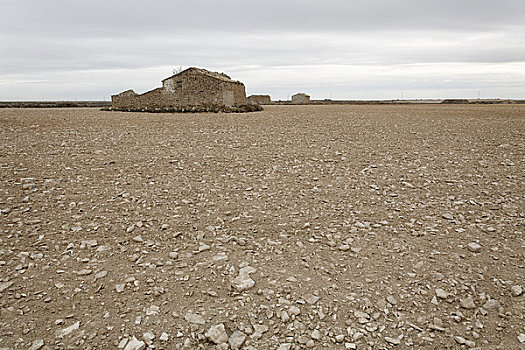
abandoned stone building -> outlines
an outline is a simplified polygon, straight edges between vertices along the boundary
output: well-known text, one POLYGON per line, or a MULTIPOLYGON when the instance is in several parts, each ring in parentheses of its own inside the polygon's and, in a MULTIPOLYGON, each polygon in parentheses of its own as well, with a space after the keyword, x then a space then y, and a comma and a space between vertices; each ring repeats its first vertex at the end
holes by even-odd
POLYGON ((247 101, 244 84, 238 81, 233 80, 225 74, 192 67, 185 70, 161 81, 163 86, 141 94, 137 94, 132 90, 128 90, 116 95, 112 95, 112 109, 119 110, 145 110, 149 111, 158 110, 181 110, 195 108, 203 109, 213 107, 235 107, 247 105, 247 101))
POLYGON ((249 103, 268 104, 272 103, 271 102, 271 99, 269 95, 249 95, 247 99, 249 103))
POLYGON ((292 96, 292 103, 297 104, 306 104, 310 102, 310 96, 304 93, 298 93, 292 96))

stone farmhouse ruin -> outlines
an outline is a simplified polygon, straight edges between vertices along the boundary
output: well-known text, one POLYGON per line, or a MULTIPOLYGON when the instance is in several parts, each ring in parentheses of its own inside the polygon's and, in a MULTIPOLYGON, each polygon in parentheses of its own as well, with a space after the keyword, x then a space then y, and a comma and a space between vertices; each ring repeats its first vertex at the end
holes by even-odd
POLYGON ((168 112, 197 112, 206 111, 245 112, 262 109, 258 106, 248 105, 244 84, 238 81, 233 80, 227 75, 223 73, 212 72, 204 69, 193 67, 162 80, 162 86, 139 95, 131 89, 112 96, 112 110, 129 111, 168 112))
POLYGON ((306 104, 310 102, 310 96, 304 93, 298 93, 294 95, 293 95, 291 100, 293 104, 306 104))
POLYGON ((271 102, 271 99, 269 95, 249 95, 247 99, 249 103, 268 104, 272 103, 271 102))

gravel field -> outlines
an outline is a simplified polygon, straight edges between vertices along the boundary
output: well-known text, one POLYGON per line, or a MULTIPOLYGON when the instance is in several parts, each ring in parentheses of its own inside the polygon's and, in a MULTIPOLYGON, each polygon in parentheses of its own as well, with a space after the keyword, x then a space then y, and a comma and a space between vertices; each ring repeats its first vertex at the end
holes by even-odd
POLYGON ((105 112, 93 109, 1 109, 0 117, 0 349, 280 349, 525 349, 525 176, 525 105, 438 106, 265 106, 265 111, 246 114, 160 114, 105 112))

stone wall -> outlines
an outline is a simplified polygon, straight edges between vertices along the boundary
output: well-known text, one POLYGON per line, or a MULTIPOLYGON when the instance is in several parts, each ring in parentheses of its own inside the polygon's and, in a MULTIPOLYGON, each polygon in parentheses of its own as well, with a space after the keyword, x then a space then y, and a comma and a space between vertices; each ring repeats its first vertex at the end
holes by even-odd
POLYGON ((117 95, 112 96, 112 107, 118 109, 135 109, 142 108, 146 109, 175 108, 199 106, 225 106, 229 107, 245 105, 247 102, 244 84, 231 80, 225 76, 215 73, 216 76, 209 75, 198 69, 190 69, 163 80, 163 87, 152 90, 140 95, 130 90, 117 95))
POLYGON ((235 105, 243 105, 247 104, 247 102, 245 88, 244 84, 240 83, 236 83, 229 86, 228 89, 229 89, 233 90, 235 102, 235 105))
POLYGON ((113 95, 112 98, 112 106, 118 106, 118 108, 131 108, 139 103, 139 99, 138 97, 139 95, 132 90, 128 90, 126 91, 121 93, 117 95, 113 95))
POLYGON ((249 95, 251 96, 247 97, 248 102, 253 103, 263 104, 267 104, 271 103, 271 99, 269 95, 249 95))
POLYGON ((306 104, 310 102, 310 96, 303 93, 299 93, 292 96, 292 103, 301 104, 306 104))

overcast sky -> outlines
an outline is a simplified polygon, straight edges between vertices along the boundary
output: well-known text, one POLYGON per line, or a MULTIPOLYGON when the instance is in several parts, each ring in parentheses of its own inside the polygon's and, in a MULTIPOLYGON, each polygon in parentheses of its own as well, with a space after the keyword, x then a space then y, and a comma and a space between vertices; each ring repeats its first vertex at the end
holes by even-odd
POLYGON ((317 99, 369 99, 477 97, 525 98, 525 0, 270 0, 260 1, 235 0, 2 0, 0 16, 0 100, 102 100, 129 88, 141 93, 159 86, 161 80, 171 75, 174 68, 195 66, 225 73, 245 84, 248 94, 270 94, 273 99, 285 99, 297 92, 305 92, 317 99))

